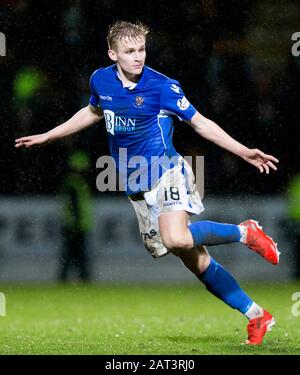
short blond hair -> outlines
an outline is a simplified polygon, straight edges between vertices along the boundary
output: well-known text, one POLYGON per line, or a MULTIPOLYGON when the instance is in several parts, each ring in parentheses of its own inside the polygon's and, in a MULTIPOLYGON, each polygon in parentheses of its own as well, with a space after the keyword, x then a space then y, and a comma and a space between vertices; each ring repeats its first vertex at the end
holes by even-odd
POLYGON ((117 21, 109 27, 107 38, 107 41, 109 49, 116 49, 117 41, 121 40, 125 38, 132 39, 136 39, 142 36, 146 38, 146 36, 150 31, 147 26, 140 22, 135 23, 131 23, 126 21, 117 21))

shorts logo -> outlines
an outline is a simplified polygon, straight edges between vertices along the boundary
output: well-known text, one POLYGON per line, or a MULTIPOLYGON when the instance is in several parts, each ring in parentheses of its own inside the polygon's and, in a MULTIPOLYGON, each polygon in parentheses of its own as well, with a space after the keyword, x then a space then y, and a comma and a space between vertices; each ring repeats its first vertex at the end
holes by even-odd
POLYGON ((141 232, 141 236, 144 242, 145 241, 149 239, 153 239, 152 238, 157 235, 157 233, 155 229, 151 229, 148 233, 141 232))
POLYGON ((189 106, 190 104, 186 97, 182 97, 183 98, 179 99, 178 98, 177 105, 181 110, 186 110, 189 106))
POLYGON ((136 96, 135 100, 135 104, 140 107, 141 106, 144 104, 144 98, 141 96, 136 96))

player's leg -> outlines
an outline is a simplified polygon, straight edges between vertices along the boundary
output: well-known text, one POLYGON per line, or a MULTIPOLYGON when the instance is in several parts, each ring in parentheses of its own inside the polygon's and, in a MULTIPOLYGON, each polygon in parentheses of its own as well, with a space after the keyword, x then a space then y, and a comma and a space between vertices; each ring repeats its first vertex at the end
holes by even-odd
POLYGON ((184 211, 172 211, 160 213, 159 222, 161 236, 164 243, 167 248, 173 250, 177 248, 186 249, 190 249, 196 246, 225 244, 235 242, 240 242, 246 245, 251 249, 259 254, 272 264, 278 264, 279 260, 279 252, 276 245, 272 239, 264 233, 254 220, 249 220, 238 225, 220 223, 209 221, 199 221, 189 224, 188 219, 188 214, 184 211))
POLYGON ((245 229, 236 225, 219 223, 208 221, 199 221, 188 225, 189 219, 189 215, 184 211, 171 211, 160 214, 159 218, 160 232, 164 243, 167 248, 185 248, 190 249, 196 246, 207 245, 215 245, 242 241, 242 234, 245 233, 245 229))
POLYGON ((186 267, 193 272, 198 279, 205 284, 207 290, 220 299, 230 307, 239 311, 249 320, 248 328, 248 335, 247 344, 260 344, 267 330, 271 330, 271 328, 275 323, 274 319, 271 314, 255 303, 244 291, 239 285, 232 275, 210 256, 204 246, 188 250, 184 249, 180 251, 179 248, 173 253, 178 256, 186 267))
MULTIPOLYGON (((245 315, 253 304, 253 302, 247 294, 242 290, 237 282, 232 275, 223 268, 220 264, 210 257, 205 247, 201 246, 187 251, 177 249, 174 254, 179 257, 185 266, 193 272, 198 279, 204 283, 208 291, 209 291, 223 301, 232 308, 236 309, 245 315)), ((263 312, 262 308, 257 307, 253 314, 259 314, 263 312)), ((256 316, 251 313, 248 318, 252 318, 256 316)))
POLYGON ((144 244, 152 256, 157 257, 163 256, 169 251, 178 256, 188 269, 190 269, 206 286, 208 290, 233 308, 237 309, 244 314, 247 313, 250 319, 256 312, 256 306, 253 302, 241 289, 238 284, 230 274, 226 271, 214 260, 209 255, 204 246, 193 248, 192 237, 188 230, 188 226, 190 215, 184 211, 173 211, 169 213, 173 215, 172 225, 169 227, 168 223, 161 219, 162 215, 159 216, 157 221, 158 213, 156 209, 156 205, 149 206, 145 200, 131 201, 137 215, 140 230, 144 244), (166 229, 163 224, 166 224, 166 229), (184 238, 184 243, 181 239, 184 238))
POLYGON ((209 221, 200 221, 189 223, 186 212, 193 214, 199 214, 204 210, 199 193, 195 184, 195 179, 191 167, 186 161, 182 160, 173 168, 165 172, 155 190, 145 194, 145 199, 150 206, 156 201, 159 208, 159 229, 163 242, 168 249, 174 250, 179 248, 184 249, 189 249, 203 245, 215 245, 236 242, 241 242, 273 264, 278 264, 279 260, 279 254, 276 244, 270 237, 265 234, 254 220, 247 220, 239 225, 220 223, 209 221))
POLYGON ((279 263, 279 257, 280 253, 277 249, 277 245, 272 238, 266 235, 256 221, 252 220, 247 220, 239 225, 218 223, 209 221, 201 221, 195 222, 188 226, 192 234, 194 245, 211 245, 224 244, 234 242, 240 242, 248 246, 249 248, 263 257, 269 262, 275 265, 279 263))
MULTIPOLYGON (((257 309, 260 311, 256 304, 251 304, 250 298, 244 293, 231 275, 226 271, 215 261, 210 258, 204 246, 197 248, 183 249, 179 249, 180 243, 173 245, 172 252, 180 258, 187 268, 191 270, 206 286, 209 291, 233 308, 239 309, 242 313, 247 314, 250 320, 249 327, 249 335, 248 337, 249 343, 254 344, 261 342, 267 328, 267 323, 268 313, 264 312, 262 317, 251 319, 251 317, 257 313, 257 309), (259 323, 261 328, 257 331, 257 319, 264 320, 259 323)), ((130 199, 136 213, 138 220, 140 232, 145 246, 151 255, 156 258, 166 255, 170 250, 165 247, 160 234, 158 219, 159 211, 154 203, 151 207, 144 199, 135 201, 130 199)), ((189 215, 184 211, 177 222, 177 232, 188 226, 189 215)), ((172 213, 177 214, 178 210, 172 213)), ((174 233, 170 238, 175 236, 174 233)))
POLYGON ((204 246, 199 246, 199 247, 188 250, 179 250, 179 249, 172 252, 173 255, 177 256, 188 269, 189 269, 199 280, 201 275, 205 272, 209 265, 211 261, 210 255, 209 254, 207 250, 204 246))
POLYGON ((159 226, 159 230, 161 237, 163 243, 166 248, 173 252, 178 249, 182 250, 183 249, 189 250, 194 248, 194 243, 193 239, 192 234, 188 227, 189 218, 189 214, 183 210, 181 211, 173 211, 162 213, 159 216, 158 220, 159 226))

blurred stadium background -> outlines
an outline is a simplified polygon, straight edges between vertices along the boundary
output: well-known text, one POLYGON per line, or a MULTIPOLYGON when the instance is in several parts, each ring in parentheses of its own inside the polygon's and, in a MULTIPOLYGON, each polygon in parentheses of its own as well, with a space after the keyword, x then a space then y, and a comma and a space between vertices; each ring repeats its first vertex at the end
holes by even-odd
POLYGON ((144 251, 133 210, 125 197, 120 193, 99 193, 96 188, 96 160, 102 155, 108 154, 104 122, 71 138, 33 150, 15 150, 14 139, 26 135, 44 132, 64 121, 89 102, 89 76, 99 67, 110 65, 105 38, 109 24, 118 19, 141 20, 150 26, 147 61, 148 65, 180 81, 187 96, 200 112, 218 123, 233 136, 250 147, 256 147, 280 159, 278 172, 260 176, 258 171, 232 155, 194 136, 193 131, 179 122, 175 124, 175 146, 184 155, 205 155, 205 211, 203 219, 237 223, 247 218, 256 218, 276 240, 282 253, 280 266, 273 267, 240 245, 224 246, 209 249, 240 281, 290 282, 300 276, 299 245, 300 217, 298 224, 298 234, 289 214, 288 203, 291 181, 300 171, 299 148, 300 58, 292 55, 292 34, 300 30, 300 4, 297 0, 225 1, 210 0, 194 1, 127 1, 125 5, 117 0, 69 1, 0 0, 0 31, 6 35, 7 55, 0 58, 1 173, 0 208, 0 280, 3 285, 28 282, 43 283, 57 283, 63 238, 61 231, 61 187, 68 168, 68 159, 74 150, 83 150, 91 157, 91 166, 85 176, 92 191, 93 225, 87 250, 90 257, 91 281, 99 283, 198 283, 172 255, 155 261, 144 251))

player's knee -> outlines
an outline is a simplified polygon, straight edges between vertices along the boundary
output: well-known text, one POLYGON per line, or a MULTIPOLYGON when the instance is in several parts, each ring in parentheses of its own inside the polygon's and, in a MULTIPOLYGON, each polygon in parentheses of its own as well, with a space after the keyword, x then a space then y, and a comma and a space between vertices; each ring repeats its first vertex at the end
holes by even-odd
POLYGON ((193 241, 191 237, 190 238, 189 233, 176 233, 172 232, 174 233, 167 233, 163 235, 162 236, 162 240, 165 247, 170 251, 175 253, 180 250, 188 250, 193 248, 193 241))

